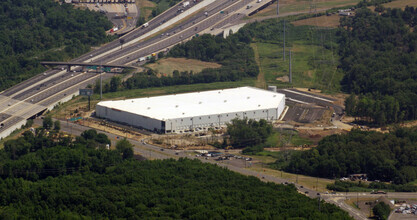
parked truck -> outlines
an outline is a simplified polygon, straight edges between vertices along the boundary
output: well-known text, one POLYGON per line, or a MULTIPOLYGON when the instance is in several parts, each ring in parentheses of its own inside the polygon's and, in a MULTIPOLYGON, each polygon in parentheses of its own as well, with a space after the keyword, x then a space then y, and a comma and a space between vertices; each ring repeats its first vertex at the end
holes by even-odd
POLYGON ((142 27, 145 28, 149 26, 149 23, 144 23, 142 27))
POLYGON ((183 6, 184 8, 190 5, 190 2, 188 1, 184 2, 183 1, 183 6))

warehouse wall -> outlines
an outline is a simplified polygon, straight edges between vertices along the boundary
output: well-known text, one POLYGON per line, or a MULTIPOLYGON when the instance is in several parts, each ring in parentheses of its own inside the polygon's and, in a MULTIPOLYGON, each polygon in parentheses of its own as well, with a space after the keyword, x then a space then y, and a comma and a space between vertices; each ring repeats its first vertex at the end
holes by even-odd
POLYGON ((120 122, 137 127, 144 128, 150 130, 155 130, 153 129, 161 130, 162 128, 162 122, 159 120, 127 112, 125 112, 115 109, 105 107, 98 105, 96 107, 96 113, 97 117, 104 118, 108 119, 112 121, 120 122))
POLYGON ((193 117, 188 117, 166 120, 166 132, 180 132, 190 130, 194 130, 198 128, 202 129, 212 127, 220 127, 224 126, 232 120, 236 118, 244 118, 253 119, 257 120, 264 119, 268 121, 272 121, 277 120, 282 113, 285 107, 285 99, 282 99, 277 108, 265 109, 252 111, 240 112, 226 113, 217 115, 209 115, 193 117))

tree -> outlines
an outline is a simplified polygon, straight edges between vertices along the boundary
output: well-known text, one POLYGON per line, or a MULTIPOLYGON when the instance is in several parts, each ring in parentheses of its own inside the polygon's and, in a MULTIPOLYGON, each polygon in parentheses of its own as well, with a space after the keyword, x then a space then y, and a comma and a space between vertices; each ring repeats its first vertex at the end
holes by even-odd
POLYGON ((116 144, 116 149, 122 154, 122 158, 124 159, 128 159, 132 158, 134 154, 133 149, 133 145, 125 138, 121 140, 116 144))
POLYGON ((60 121, 59 120, 55 120, 54 123, 54 130, 57 132, 59 132, 61 128, 60 121))
POLYGON ((390 206, 383 202, 379 202, 374 206, 372 210, 376 218, 380 220, 384 220, 388 219, 388 217, 391 211, 390 206))
POLYGON ((247 118, 241 119, 236 118, 232 120, 230 124, 227 124, 227 133, 229 137, 231 145, 235 148, 239 148, 250 147, 264 143, 268 137, 272 134, 272 126, 266 120, 262 119, 258 122, 252 119, 248 120, 247 118))
POLYGON ((97 136, 97 131, 94 129, 88 129, 90 130, 85 130, 85 131, 81 133, 81 137, 85 138, 87 140, 91 139, 95 139, 97 136))
POLYGON ((46 116, 45 118, 44 116, 43 123, 43 128, 48 130, 52 128, 53 124, 52 117, 50 116, 46 116))
POLYGON ((140 16, 137 21, 136 26, 137 27, 138 27, 145 23, 146 22, 144 17, 142 16, 140 16))
POLYGON ((111 78, 110 85, 110 92, 114 92, 118 91, 118 87, 119 88, 121 84, 121 80, 120 77, 114 76, 111 78))

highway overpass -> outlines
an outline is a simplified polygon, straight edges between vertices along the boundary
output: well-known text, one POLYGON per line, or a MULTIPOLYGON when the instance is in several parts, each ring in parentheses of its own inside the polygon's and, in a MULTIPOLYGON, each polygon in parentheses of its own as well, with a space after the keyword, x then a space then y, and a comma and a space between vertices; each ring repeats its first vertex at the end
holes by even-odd
POLYGON ((67 62, 47 61, 42 61, 41 64, 45 66, 66 66, 66 69, 68 73, 69 71, 70 73, 72 65, 73 66, 92 67, 101 68, 101 69, 106 68, 113 68, 130 69, 135 68, 135 67, 124 65, 111 64, 93 63, 73 62, 67 62))
MULTIPOLYGON (((166 50, 176 44, 189 40, 198 33, 202 33, 212 27, 217 27, 239 20, 252 11, 245 9, 248 4, 254 5, 253 10, 262 5, 253 0, 226 0, 222 1, 210 0, 203 0, 197 2, 191 1, 189 6, 178 10, 181 2, 149 21, 147 27, 140 27, 122 37, 124 42, 121 48, 121 40, 116 40, 66 63, 48 63, 58 65, 58 70, 49 70, 0 93, 0 138, 6 137, 14 130, 25 124, 27 119, 34 116, 47 109, 51 109, 58 103, 70 100, 74 95, 78 95, 79 89, 94 83, 99 77, 98 73, 82 72, 83 66, 89 66, 93 64, 104 64, 108 66, 128 68, 130 64, 137 62, 138 58, 147 56, 153 53, 166 50), (72 73, 63 70, 69 63, 72 67, 72 73)), ((109 78, 113 75, 109 72, 101 74, 104 79, 109 78)))

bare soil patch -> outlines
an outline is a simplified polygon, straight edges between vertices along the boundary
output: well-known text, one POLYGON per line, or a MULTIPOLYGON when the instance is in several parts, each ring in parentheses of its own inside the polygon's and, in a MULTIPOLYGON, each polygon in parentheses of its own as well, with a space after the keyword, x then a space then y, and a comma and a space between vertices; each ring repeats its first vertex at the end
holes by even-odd
POLYGON ((279 77, 276 78, 277 81, 285 82, 289 82, 289 78, 286 74, 285 76, 279 77))

